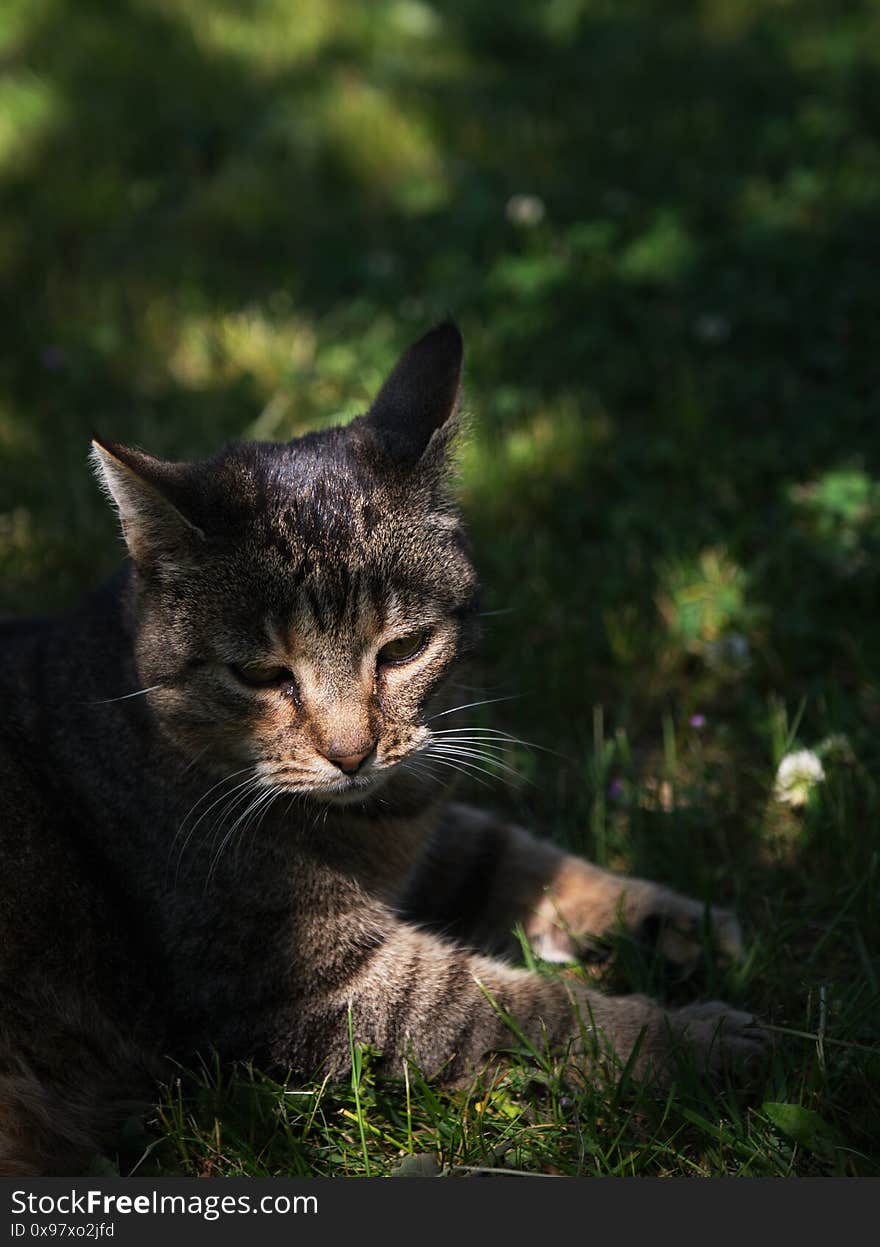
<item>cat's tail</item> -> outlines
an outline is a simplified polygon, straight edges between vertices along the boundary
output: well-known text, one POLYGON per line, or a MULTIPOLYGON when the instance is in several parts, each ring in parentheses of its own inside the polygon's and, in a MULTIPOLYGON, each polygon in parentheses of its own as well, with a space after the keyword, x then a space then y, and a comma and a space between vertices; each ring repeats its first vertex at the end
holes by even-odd
POLYGON ((144 1109, 149 1100, 150 1064, 142 1048, 123 1037, 113 1026, 103 1022, 84 1034, 59 1036, 57 1026, 48 1028, 60 1042, 56 1048, 50 1073, 44 1061, 14 1054, 7 1045, 12 1036, 3 1033, 0 1054, 0 1176, 82 1176, 87 1174, 96 1154, 110 1143, 125 1117, 144 1109))

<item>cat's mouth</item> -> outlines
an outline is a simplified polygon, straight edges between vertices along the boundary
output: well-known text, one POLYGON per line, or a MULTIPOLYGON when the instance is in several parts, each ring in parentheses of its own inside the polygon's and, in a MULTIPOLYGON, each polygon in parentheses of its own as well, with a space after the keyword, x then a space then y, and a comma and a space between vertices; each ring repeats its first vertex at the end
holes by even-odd
POLYGON ((345 777, 331 786, 323 786, 312 788, 308 795, 321 801, 339 805, 345 805, 364 800, 386 781, 387 773, 382 771, 375 771, 364 775, 345 777))
POLYGON ((323 803, 334 805, 345 805, 364 801, 385 783, 390 774, 395 768, 391 766, 373 769, 353 775, 342 775, 331 781, 320 779, 314 782, 300 780, 294 781, 275 778, 274 783, 277 787, 298 793, 323 803))

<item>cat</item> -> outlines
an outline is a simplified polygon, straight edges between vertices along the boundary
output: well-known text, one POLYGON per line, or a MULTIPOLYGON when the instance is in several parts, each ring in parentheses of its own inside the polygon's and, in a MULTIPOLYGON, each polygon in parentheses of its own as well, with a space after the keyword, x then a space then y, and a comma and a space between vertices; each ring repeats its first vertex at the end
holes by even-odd
MULTIPOLYGON (((77 1175, 111 1135, 120 1112, 147 1092, 167 1056, 185 1060, 199 1050, 338 1079, 350 1068, 350 1035, 381 1053, 379 1068, 393 1077, 409 1056, 429 1075, 454 1082, 514 1040, 500 1009, 536 1044, 548 1043, 577 1064, 628 1059, 638 1041, 637 1071, 668 1079, 682 1038, 706 1071, 761 1054, 765 1036, 750 1015, 717 1002, 668 1011, 643 996, 612 997, 587 988, 581 977, 543 974, 514 965, 517 922, 540 957, 576 961, 590 938, 622 922, 634 930, 656 929, 666 954, 684 962, 700 944, 704 906, 652 882, 610 874, 486 813, 453 802, 440 743, 456 706, 451 679, 478 644, 477 580, 449 476, 457 423, 464 347, 457 327, 444 322, 403 354, 365 416, 284 444, 232 444, 200 463, 165 462, 137 449, 95 438, 91 455, 100 481, 118 511, 130 560, 112 579, 59 618, 5 623, 2 638, 0 764, 0 1173, 77 1175)), ((709 919, 717 942, 733 957, 742 950, 735 916, 714 908, 709 919)))

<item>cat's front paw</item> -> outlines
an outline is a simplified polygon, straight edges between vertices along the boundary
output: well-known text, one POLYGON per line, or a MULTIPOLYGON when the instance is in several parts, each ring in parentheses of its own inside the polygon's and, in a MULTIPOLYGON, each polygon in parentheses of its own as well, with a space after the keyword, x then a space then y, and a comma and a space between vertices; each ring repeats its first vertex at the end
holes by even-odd
POLYGON ((679 1008, 667 1015, 673 1040, 670 1052, 673 1059, 684 1050, 684 1044, 692 1054, 699 1072, 714 1079, 736 1068, 747 1075, 763 1069, 770 1051, 770 1034, 751 1013, 735 1009, 720 1000, 679 1008))
POLYGON ((714 1001, 668 1010, 641 995, 604 998, 588 994, 589 1023, 584 1033, 589 1042, 579 1050, 590 1061, 610 1059, 617 1070, 628 1065, 639 1078, 667 1087, 679 1073, 690 1071, 714 1081, 729 1073, 741 1081, 750 1081, 765 1066, 770 1047, 770 1036, 751 1013, 736 1009, 722 1001, 714 1001))
POLYGON ((622 928, 659 949, 663 956, 686 972, 694 968, 702 954, 707 933, 719 954, 735 962, 743 956, 743 942, 739 921, 728 909, 712 906, 707 910, 704 904, 651 881, 614 875, 571 857, 531 916, 526 932, 534 952, 543 959, 552 962, 595 961, 600 941, 622 928))

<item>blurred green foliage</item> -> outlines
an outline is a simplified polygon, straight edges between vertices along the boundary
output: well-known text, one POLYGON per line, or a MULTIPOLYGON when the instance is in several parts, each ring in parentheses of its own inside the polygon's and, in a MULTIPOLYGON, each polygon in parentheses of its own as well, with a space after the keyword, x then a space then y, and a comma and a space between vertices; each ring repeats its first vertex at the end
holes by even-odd
POLYGON ((463 478, 493 601, 519 608, 519 619, 495 627, 508 679, 512 641, 565 657, 554 692, 574 710, 588 698, 620 694, 606 621, 626 616, 644 670, 694 639, 670 602, 683 573, 724 551, 726 574, 701 599, 716 628, 743 630, 722 600, 735 582, 765 665, 786 651, 785 674, 796 696, 835 678, 873 680, 878 653, 873 633, 851 639, 875 594, 874 527, 833 508, 824 474, 855 471, 874 490, 877 396, 873 341, 877 198, 880 191, 875 75, 880 21, 876 6, 710 2, 497 4, 256 0, 125 0, 111 7, 86 0, 9 0, 0 19, 4 69, 0 87, 0 258, 7 309, 0 387, 3 599, 15 608, 53 604, 112 563, 112 530, 82 463, 91 428, 171 454, 199 453, 234 435, 281 438, 361 409, 397 350, 441 314, 455 314, 469 341, 468 401, 476 420, 463 478), (859 577, 827 576, 829 540, 861 560, 859 577))

